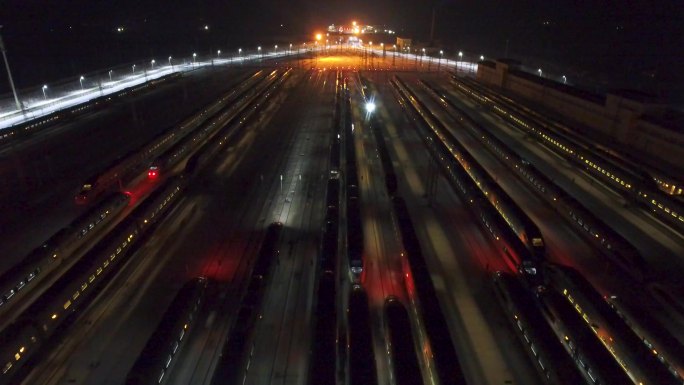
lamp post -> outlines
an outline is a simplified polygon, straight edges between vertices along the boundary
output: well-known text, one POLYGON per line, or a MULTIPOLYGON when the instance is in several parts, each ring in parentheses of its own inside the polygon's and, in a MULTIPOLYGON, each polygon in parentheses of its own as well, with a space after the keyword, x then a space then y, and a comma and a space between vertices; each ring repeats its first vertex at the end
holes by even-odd
POLYGON ((168 60, 169 65, 171 68, 173 72, 172 56, 170 56, 169 55, 168 60))
POLYGON ((42 87, 42 91, 44 96, 45 101, 47 99, 46 92, 46 91, 48 87, 47 85, 43 85, 42 87))
POLYGON ((290 55, 292 54, 292 43, 289 44, 288 55, 290 55))
POLYGON ((217 49, 217 58, 220 58, 221 52, 220 48, 218 51, 217 49))
POLYGON ((540 77, 542 77, 542 70, 540 67, 537 71, 540 77))
POLYGON ((18 97, 18 95, 14 84, 9 65, 3 40, 0 34, 0 50, 2 53, 6 68, 10 85, 12 90, 16 105, 17 109, 23 111, 23 109, 18 97))
POLYGON ((274 54, 277 55, 278 44, 277 46, 277 43, 274 47, 274 54))
POLYGON ((393 47, 394 50, 393 55, 393 66, 396 66, 396 62, 397 48, 396 44, 394 44, 393 47))
POLYGON ((110 79, 110 83, 112 80, 112 74, 113 70, 109 70, 108 73, 110 79))
POLYGON ((440 69, 441 63, 441 61, 443 57, 443 50, 440 50, 439 53, 440 53, 440 57, 438 63, 438 67, 437 71, 441 70, 440 69))
POLYGON ((485 59, 484 55, 481 55, 480 57, 480 61, 484 61, 485 59))
POLYGON ((563 83, 565 84, 567 83, 567 79, 565 75, 562 75, 563 83))
POLYGON ((135 74, 135 69, 136 65, 134 63, 132 66, 132 73, 135 74))
POLYGON ((260 60, 261 60, 262 56, 261 55, 261 46, 258 46, 258 52, 260 60))
POLYGON ((80 76, 79 80, 82 91, 84 88, 83 89, 83 84, 84 76, 80 76))
POLYGON ((196 58, 197 54, 195 53, 193 53, 193 64, 194 66, 196 62, 196 58))
POLYGON ((151 69, 154 69, 154 65, 156 61, 153 59, 151 61, 151 69))

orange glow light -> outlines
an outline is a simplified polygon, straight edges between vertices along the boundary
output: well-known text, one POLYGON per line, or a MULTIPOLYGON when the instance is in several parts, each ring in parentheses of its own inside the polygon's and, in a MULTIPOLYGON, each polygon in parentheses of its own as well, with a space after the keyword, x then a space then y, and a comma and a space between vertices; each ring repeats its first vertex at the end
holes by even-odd
POLYGON ((316 40, 319 41, 322 39, 322 35, 321 33, 317 33, 315 36, 316 40))

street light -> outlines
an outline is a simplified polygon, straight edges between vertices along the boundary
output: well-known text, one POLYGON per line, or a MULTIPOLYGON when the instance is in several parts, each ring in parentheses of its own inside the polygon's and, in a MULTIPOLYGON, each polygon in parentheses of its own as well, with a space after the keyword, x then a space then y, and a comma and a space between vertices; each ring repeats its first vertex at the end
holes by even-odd
POLYGON ((567 79, 565 75, 562 75, 563 83, 565 84, 567 83, 567 79))
POLYGON ((289 50, 288 54, 291 55, 292 47, 292 43, 290 43, 289 46, 289 50))
POLYGON ((217 52, 217 58, 220 58, 221 51, 220 48, 217 52))
POLYGON ((83 84, 84 76, 80 76, 79 82, 80 82, 81 89, 83 90, 83 84))
POLYGON ((112 80, 112 74, 113 70, 109 70, 108 72, 110 80, 111 83, 112 80))
POLYGON ((438 63, 438 69, 437 69, 439 72, 441 65, 441 61, 443 57, 443 50, 441 50, 439 51, 440 57, 438 63))
POLYGON ((483 60, 485 59, 483 55, 481 55, 480 58, 481 61, 485 61, 483 60))
POLYGON ((168 62, 170 66, 172 65, 171 60, 172 60, 172 56, 169 56, 168 58, 168 62))
POLYGON ((458 53, 459 59, 459 61, 462 61, 463 54, 462 51, 459 51, 458 53))
POLYGON ((42 87, 42 91, 44 95, 44 99, 46 100, 47 98, 46 94, 46 90, 48 87, 47 85, 43 85, 42 87))
POLYGON ((542 76, 542 69, 540 68, 536 71, 538 72, 540 77, 542 76))
POLYGON ((132 73, 134 74, 135 73, 135 69, 136 65, 134 63, 132 66, 132 73))
POLYGON ((276 44, 274 47, 274 53, 277 54, 278 45, 276 44))
POLYGON ((193 64, 197 63, 196 62, 196 58, 197 54, 195 53, 193 53, 193 64))
POLYGON ((156 61, 153 59, 151 61, 151 69, 154 69, 154 65, 156 61))

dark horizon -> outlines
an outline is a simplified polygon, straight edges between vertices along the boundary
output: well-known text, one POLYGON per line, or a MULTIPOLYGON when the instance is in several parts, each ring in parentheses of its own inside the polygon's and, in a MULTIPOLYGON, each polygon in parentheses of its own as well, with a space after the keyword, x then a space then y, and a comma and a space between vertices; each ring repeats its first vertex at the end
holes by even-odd
MULTIPOLYGON (((0 17, 2 32, 16 84, 21 89, 79 74, 134 61, 200 52, 269 43, 289 37, 294 40, 308 37, 332 23, 348 23, 354 19, 367 24, 385 24, 398 30, 400 35, 428 42, 432 9, 429 2, 416 0, 380 1, 373 2, 332 0, 328 1, 294 0, 285 7, 272 0, 239 1, 228 3, 213 1, 182 1, 172 7, 160 7, 152 0, 142 0, 134 2, 76 1, 60 7, 48 6, 44 1, 8 1, 0 17), (115 30, 120 26, 124 28, 123 33, 115 30)), ((658 9, 646 1, 636 1, 620 8, 610 4, 579 4, 569 1, 536 4, 528 3, 457 1, 433 1, 437 10, 435 41, 447 51, 462 50, 472 56, 502 57, 506 54, 532 67, 541 67, 568 74, 571 79, 584 79, 578 83, 593 83, 596 91, 617 88, 631 88, 658 95, 676 104, 684 100, 684 76, 677 69, 682 57, 681 48, 684 44, 684 32, 678 21, 682 19, 682 8, 675 2, 659 2, 658 9)), ((7 78, 3 76, 0 93, 9 93, 7 78)))

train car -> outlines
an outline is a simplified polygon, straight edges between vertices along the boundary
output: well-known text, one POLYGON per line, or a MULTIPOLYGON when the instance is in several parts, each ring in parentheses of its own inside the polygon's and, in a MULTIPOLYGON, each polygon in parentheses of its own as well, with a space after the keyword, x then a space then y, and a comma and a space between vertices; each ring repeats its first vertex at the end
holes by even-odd
MULTIPOLYGON (((86 179, 75 197, 76 204, 87 204, 97 199, 101 194, 114 188, 116 184, 123 184, 143 170, 150 162, 176 144, 233 99, 238 90, 248 87, 261 76, 262 71, 258 71, 240 82, 240 86, 233 89, 224 95, 218 100, 205 108, 196 110, 190 114, 191 116, 161 133, 147 143, 123 156, 116 159, 101 171, 86 179)), ((157 173, 148 170, 148 177, 153 178, 159 177, 157 173)))
POLYGON ((462 385, 466 384, 462 366, 459 361, 446 320, 438 299, 430 273, 425 262, 415 229, 404 201, 401 197, 397 196, 391 198, 404 249, 404 253, 410 268, 411 273, 409 277, 415 289, 423 318, 422 322, 431 346, 432 357, 441 385, 462 385))
POLYGON ((157 192, 138 207, 126 220, 121 223, 103 240, 83 257, 62 276, 25 311, 20 315, 18 321, 9 327, 9 332, 18 335, 31 334, 30 330, 37 330, 39 335, 35 337, 35 343, 29 346, 21 345, 23 340, 10 340, 2 352, 20 351, 23 359, 19 360, 14 356, 0 356, 0 362, 15 360, 14 365, 0 377, 0 385, 9 384, 21 369, 40 349, 45 341, 55 336, 57 330, 65 325, 71 316, 85 308, 107 280, 118 269, 129 253, 152 225, 156 223, 178 198, 180 190, 186 186, 185 178, 179 177, 169 181, 165 188, 157 192))
POLYGON ((98 97, 68 108, 56 111, 28 121, 14 125, 8 128, 0 130, 0 143, 6 142, 31 136, 43 129, 59 123, 70 121, 80 116, 93 111, 101 110, 127 96, 138 92, 151 86, 155 86, 161 83, 179 78, 181 74, 177 72, 153 80, 140 85, 129 87, 111 94, 98 97))
POLYGON ((585 382, 583 377, 564 348, 542 316, 541 311, 535 302, 532 294, 511 274, 499 271, 493 274, 492 281, 499 304, 504 311, 514 331, 544 382, 551 385, 572 385, 581 384, 585 382))
POLYGON ((545 275, 549 282, 565 298, 569 305, 575 309, 576 313, 586 321, 584 327, 592 331, 605 348, 635 384, 643 384, 682 385, 676 379, 651 351, 608 304, 600 293, 576 270, 570 267, 553 264, 546 264, 545 269, 545 275))
MULTIPOLYGON (((579 136, 568 137, 567 132, 563 134, 549 129, 548 125, 528 116, 533 111, 527 108, 522 111, 510 103, 497 103, 497 97, 490 92, 483 96, 470 87, 457 80, 457 89, 476 100, 481 104, 491 107, 493 112, 502 117, 524 132, 533 136, 543 145, 559 155, 575 163, 581 167, 590 175, 624 196, 629 201, 637 202, 650 210, 655 217, 662 220, 680 231, 684 229, 684 204, 679 200, 668 193, 673 185, 649 174, 643 170, 643 166, 628 162, 616 160, 614 156, 609 156, 607 151, 598 150, 593 144, 584 142, 579 136)), ((667 180, 674 181, 673 177, 667 180)))
POLYGON ((336 378, 337 324, 337 314, 335 280, 334 274, 330 272, 324 272, 318 281, 318 289, 316 293, 315 321, 314 325, 312 348, 310 355, 309 384, 314 385, 335 385, 337 382, 336 378))
POLYGON ((349 269, 355 278, 361 275, 364 269, 363 250, 363 245, 364 241, 360 207, 359 202, 357 198, 352 197, 348 199, 347 204, 347 248, 349 269))
POLYGON ((130 199, 128 195, 119 193, 113 195, 99 205, 83 214, 31 252, 22 261, 5 272, 0 278, 0 309, 9 302, 20 297, 20 292, 24 292, 32 287, 57 266, 70 257, 70 255, 87 241, 98 231, 126 207, 130 199))
POLYGON ((606 300, 613 310, 617 313, 642 341, 642 342, 657 358, 680 383, 684 385, 684 346, 655 318, 646 310, 637 305, 629 303, 616 296, 612 295, 606 298, 606 300))
POLYGON ((398 385, 418 385, 423 383, 420 366, 416 352, 410 319, 408 313, 402 303, 395 297, 388 297, 385 301, 384 307, 385 319, 385 329, 387 334, 388 350, 390 356, 394 381, 398 385))
POLYGON ((125 381, 125 385, 136 385, 163 384, 171 366, 182 351, 187 340, 187 336, 193 329, 195 325, 199 320, 199 316, 207 290, 208 280, 202 276, 191 280, 184 285, 176 295, 132 367, 129 371, 125 381))
POLYGON ((280 253, 278 245, 283 226, 281 222, 274 222, 267 228, 265 237, 254 265, 252 274, 260 276, 265 278, 269 276, 273 266, 273 264, 278 258, 280 253))
POLYGON ((349 295, 349 301, 347 310, 349 343, 348 341, 349 353, 348 352, 349 361, 349 385, 370 385, 377 384, 377 376, 374 353, 373 352, 373 343, 370 314, 368 300, 365 290, 360 285, 354 285, 349 295))
POLYGON ((539 264, 543 259, 539 253, 532 254, 509 225, 504 220, 500 214, 468 175, 463 167, 452 155, 446 144, 427 125, 418 112, 409 103, 409 96, 405 93, 400 83, 392 82, 398 99, 406 111, 419 127, 423 128, 425 133, 421 135, 436 163, 440 166, 451 186, 469 207, 503 254, 505 261, 512 271, 518 271, 525 276, 531 284, 541 281, 539 264))
POLYGON ((577 368, 583 375, 586 383, 599 385, 630 384, 631 380, 600 342, 582 318, 564 298, 553 289, 542 289, 537 294, 543 315, 565 349, 574 361, 577 368))
POLYGON ((258 97, 265 94, 269 87, 277 80, 276 73, 274 72, 260 83, 256 84, 254 88, 247 88, 239 95, 235 99, 233 103, 220 109, 218 113, 203 123, 197 128, 162 154, 155 158, 150 165, 148 172, 148 177, 152 179, 168 175, 178 162, 194 152, 219 130, 237 119, 241 113, 247 111, 249 107, 253 107, 253 104, 258 97))
POLYGON ((527 215, 498 185, 495 180, 483 167, 479 165, 471 154, 441 122, 416 96, 399 77, 395 77, 396 83, 402 88, 407 100, 430 128, 439 140, 445 143, 452 157, 456 159, 461 166, 477 186, 485 195, 492 205, 534 256, 542 258, 545 253, 545 244, 541 232, 538 227, 527 215))
POLYGON ((638 280, 644 280, 648 275, 648 269, 644 260, 636 248, 604 222, 529 163, 518 155, 506 144, 480 125, 467 113, 453 103, 448 95, 425 82, 421 81, 422 85, 445 106, 458 115, 456 116, 473 134, 480 141, 509 168, 516 173, 540 196, 544 199, 579 231, 582 236, 589 240, 614 262, 638 280))

